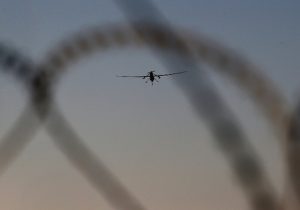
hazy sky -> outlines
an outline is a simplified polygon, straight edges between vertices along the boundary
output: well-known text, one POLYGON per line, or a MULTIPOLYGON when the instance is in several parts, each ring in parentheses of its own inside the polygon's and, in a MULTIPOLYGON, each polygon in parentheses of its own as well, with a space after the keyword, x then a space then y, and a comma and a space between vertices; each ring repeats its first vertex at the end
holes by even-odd
MULTIPOLYGON (((79 134, 97 155, 148 209, 163 210, 224 210, 247 209, 245 199, 234 179, 226 161, 212 141, 211 135, 204 122, 195 117, 186 98, 170 78, 162 78, 159 84, 152 87, 141 80, 115 78, 115 74, 143 74, 153 68, 162 73, 168 72, 148 49, 125 48, 121 50, 113 49, 100 53, 96 53, 71 66, 59 85, 57 100, 63 112, 79 134)), ((240 53, 257 65, 275 82, 291 103, 299 93, 300 55, 300 2, 296 0, 225 0, 155 0, 156 4, 175 27, 183 28, 216 40, 240 53)), ((0 179, 0 209, 15 210, 81 210, 112 209, 104 199, 66 159, 54 145, 43 128, 21 155, 0 179)), ((6 0, 0 0, 0 40, 11 44, 38 62, 53 45, 68 36, 89 26, 104 25, 111 23, 126 22, 126 18, 118 6, 111 0, 6 0)), ((275 138, 272 128, 251 101, 230 81, 211 73, 213 80, 217 82, 225 99, 237 115, 249 138, 257 150, 278 192, 283 192, 283 177, 282 152, 278 146, 279 139, 275 138)), ((26 99, 13 79, 1 73, 0 82, 0 137, 5 134, 25 105, 26 99)))

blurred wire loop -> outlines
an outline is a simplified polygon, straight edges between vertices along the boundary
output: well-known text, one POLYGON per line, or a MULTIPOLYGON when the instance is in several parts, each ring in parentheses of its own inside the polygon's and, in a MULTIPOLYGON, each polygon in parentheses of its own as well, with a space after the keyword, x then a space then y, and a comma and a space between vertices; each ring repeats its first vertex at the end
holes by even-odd
MULTIPOLYGON (((274 126, 275 132, 279 133, 281 139, 285 139, 289 120, 289 112, 284 100, 274 84, 261 74, 259 69, 234 53, 218 44, 207 39, 180 30, 176 30, 179 36, 174 35, 162 25, 146 22, 135 23, 134 28, 124 25, 117 25, 105 27, 95 27, 78 33, 61 42, 49 52, 41 62, 35 63, 8 46, 0 45, 0 62, 6 72, 11 73, 27 86, 32 100, 31 100, 12 129, 5 135, 0 144, 0 176, 26 145, 34 136, 37 130, 44 125, 57 146, 101 194, 105 196, 116 209, 131 210, 139 210, 146 209, 120 182, 96 156, 85 145, 61 113, 54 100, 54 94, 56 83, 68 65, 93 52, 103 51, 115 47, 133 46, 138 47, 149 47, 157 49, 167 54, 169 60, 165 61, 169 67, 175 65, 179 68, 191 69, 192 76, 186 81, 179 80, 175 81, 186 95, 188 100, 193 104, 196 114, 207 123, 220 149, 228 159, 234 173, 250 203, 252 209, 259 210, 274 210, 280 208, 279 200, 269 180, 266 176, 258 158, 244 134, 242 129, 233 114, 223 101, 211 83, 208 76, 200 69, 191 61, 195 59, 217 67, 213 69, 235 81, 260 107, 274 126), (178 62, 178 57, 182 58, 180 66, 178 62)), ((300 162, 294 156, 290 156, 290 162, 300 162)), ((291 180, 296 182, 298 176, 292 176, 291 180)))

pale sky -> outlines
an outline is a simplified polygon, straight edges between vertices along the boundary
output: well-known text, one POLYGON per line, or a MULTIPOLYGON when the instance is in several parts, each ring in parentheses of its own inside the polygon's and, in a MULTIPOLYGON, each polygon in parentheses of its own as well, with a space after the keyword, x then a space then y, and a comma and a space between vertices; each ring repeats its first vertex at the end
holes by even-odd
MULTIPOLYGON (((137 198, 150 210, 233 210, 248 209, 245 199, 231 172, 226 160, 214 144, 211 135, 204 122, 195 117, 186 98, 170 78, 164 78, 152 87, 141 80, 115 78, 116 74, 143 74, 153 68, 160 73, 167 73, 166 69, 148 49, 127 48, 122 50, 113 49, 100 53, 96 53, 71 66, 68 74, 64 75, 58 88, 57 102, 65 115, 85 142, 137 198)), ((155 0, 156 5, 174 26, 185 29, 217 41, 241 54, 262 69, 264 74, 271 78, 290 102, 294 102, 295 96, 299 95, 300 55, 300 2, 296 0, 225 0, 155 0)), ((66 159, 55 146, 43 128, 34 139, 0 179, 0 210, 80 210, 113 209, 106 201, 66 159)), ((0 40, 10 44, 38 62, 52 46, 68 36, 90 26, 105 25, 111 23, 126 22, 125 15, 113 0, 26 0, 0 0, 0 40)), ((229 105, 236 114, 247 135, 257 150, 274 185, 279 193, 283 191, 284 179, 282 151, 271 127, 252 102, 230 81, 212 73, 212 78, 217 84, 229 105)), ((2 73, 0 79, 0 136, 3 136, 22 110, 26 102, 26 98, 16 81, 2 73)))

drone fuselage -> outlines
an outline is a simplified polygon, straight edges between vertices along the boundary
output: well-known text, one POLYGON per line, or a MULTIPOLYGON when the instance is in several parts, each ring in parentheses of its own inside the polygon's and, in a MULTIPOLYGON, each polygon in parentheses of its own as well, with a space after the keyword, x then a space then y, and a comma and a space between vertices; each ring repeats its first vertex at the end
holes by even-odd
POLYGON ((149 72, 149 78, 152 83, 155 79, 155 76, 153 72, 151 72, 153 71, 149 72))

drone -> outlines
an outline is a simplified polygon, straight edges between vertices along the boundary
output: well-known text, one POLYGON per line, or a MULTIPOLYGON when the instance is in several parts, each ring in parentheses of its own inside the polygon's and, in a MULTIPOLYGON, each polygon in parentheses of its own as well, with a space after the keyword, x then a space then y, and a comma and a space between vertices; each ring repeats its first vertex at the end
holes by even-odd
POLYGON ((146 74, 148 75, 134 76, 116 76, 119 77, 124 77, 135 78, 139 78, 146 79, 145 83, 148 83, 149 80, 153 86, 153 84, 154 81, 159 82, 158 79, 162 78, 161 77, 174 75, 179 74, 181 74, 187 72, 187 71, 178 72, 166 74, 157 74, 153 73, 156 71, 150 71, 146 74))

